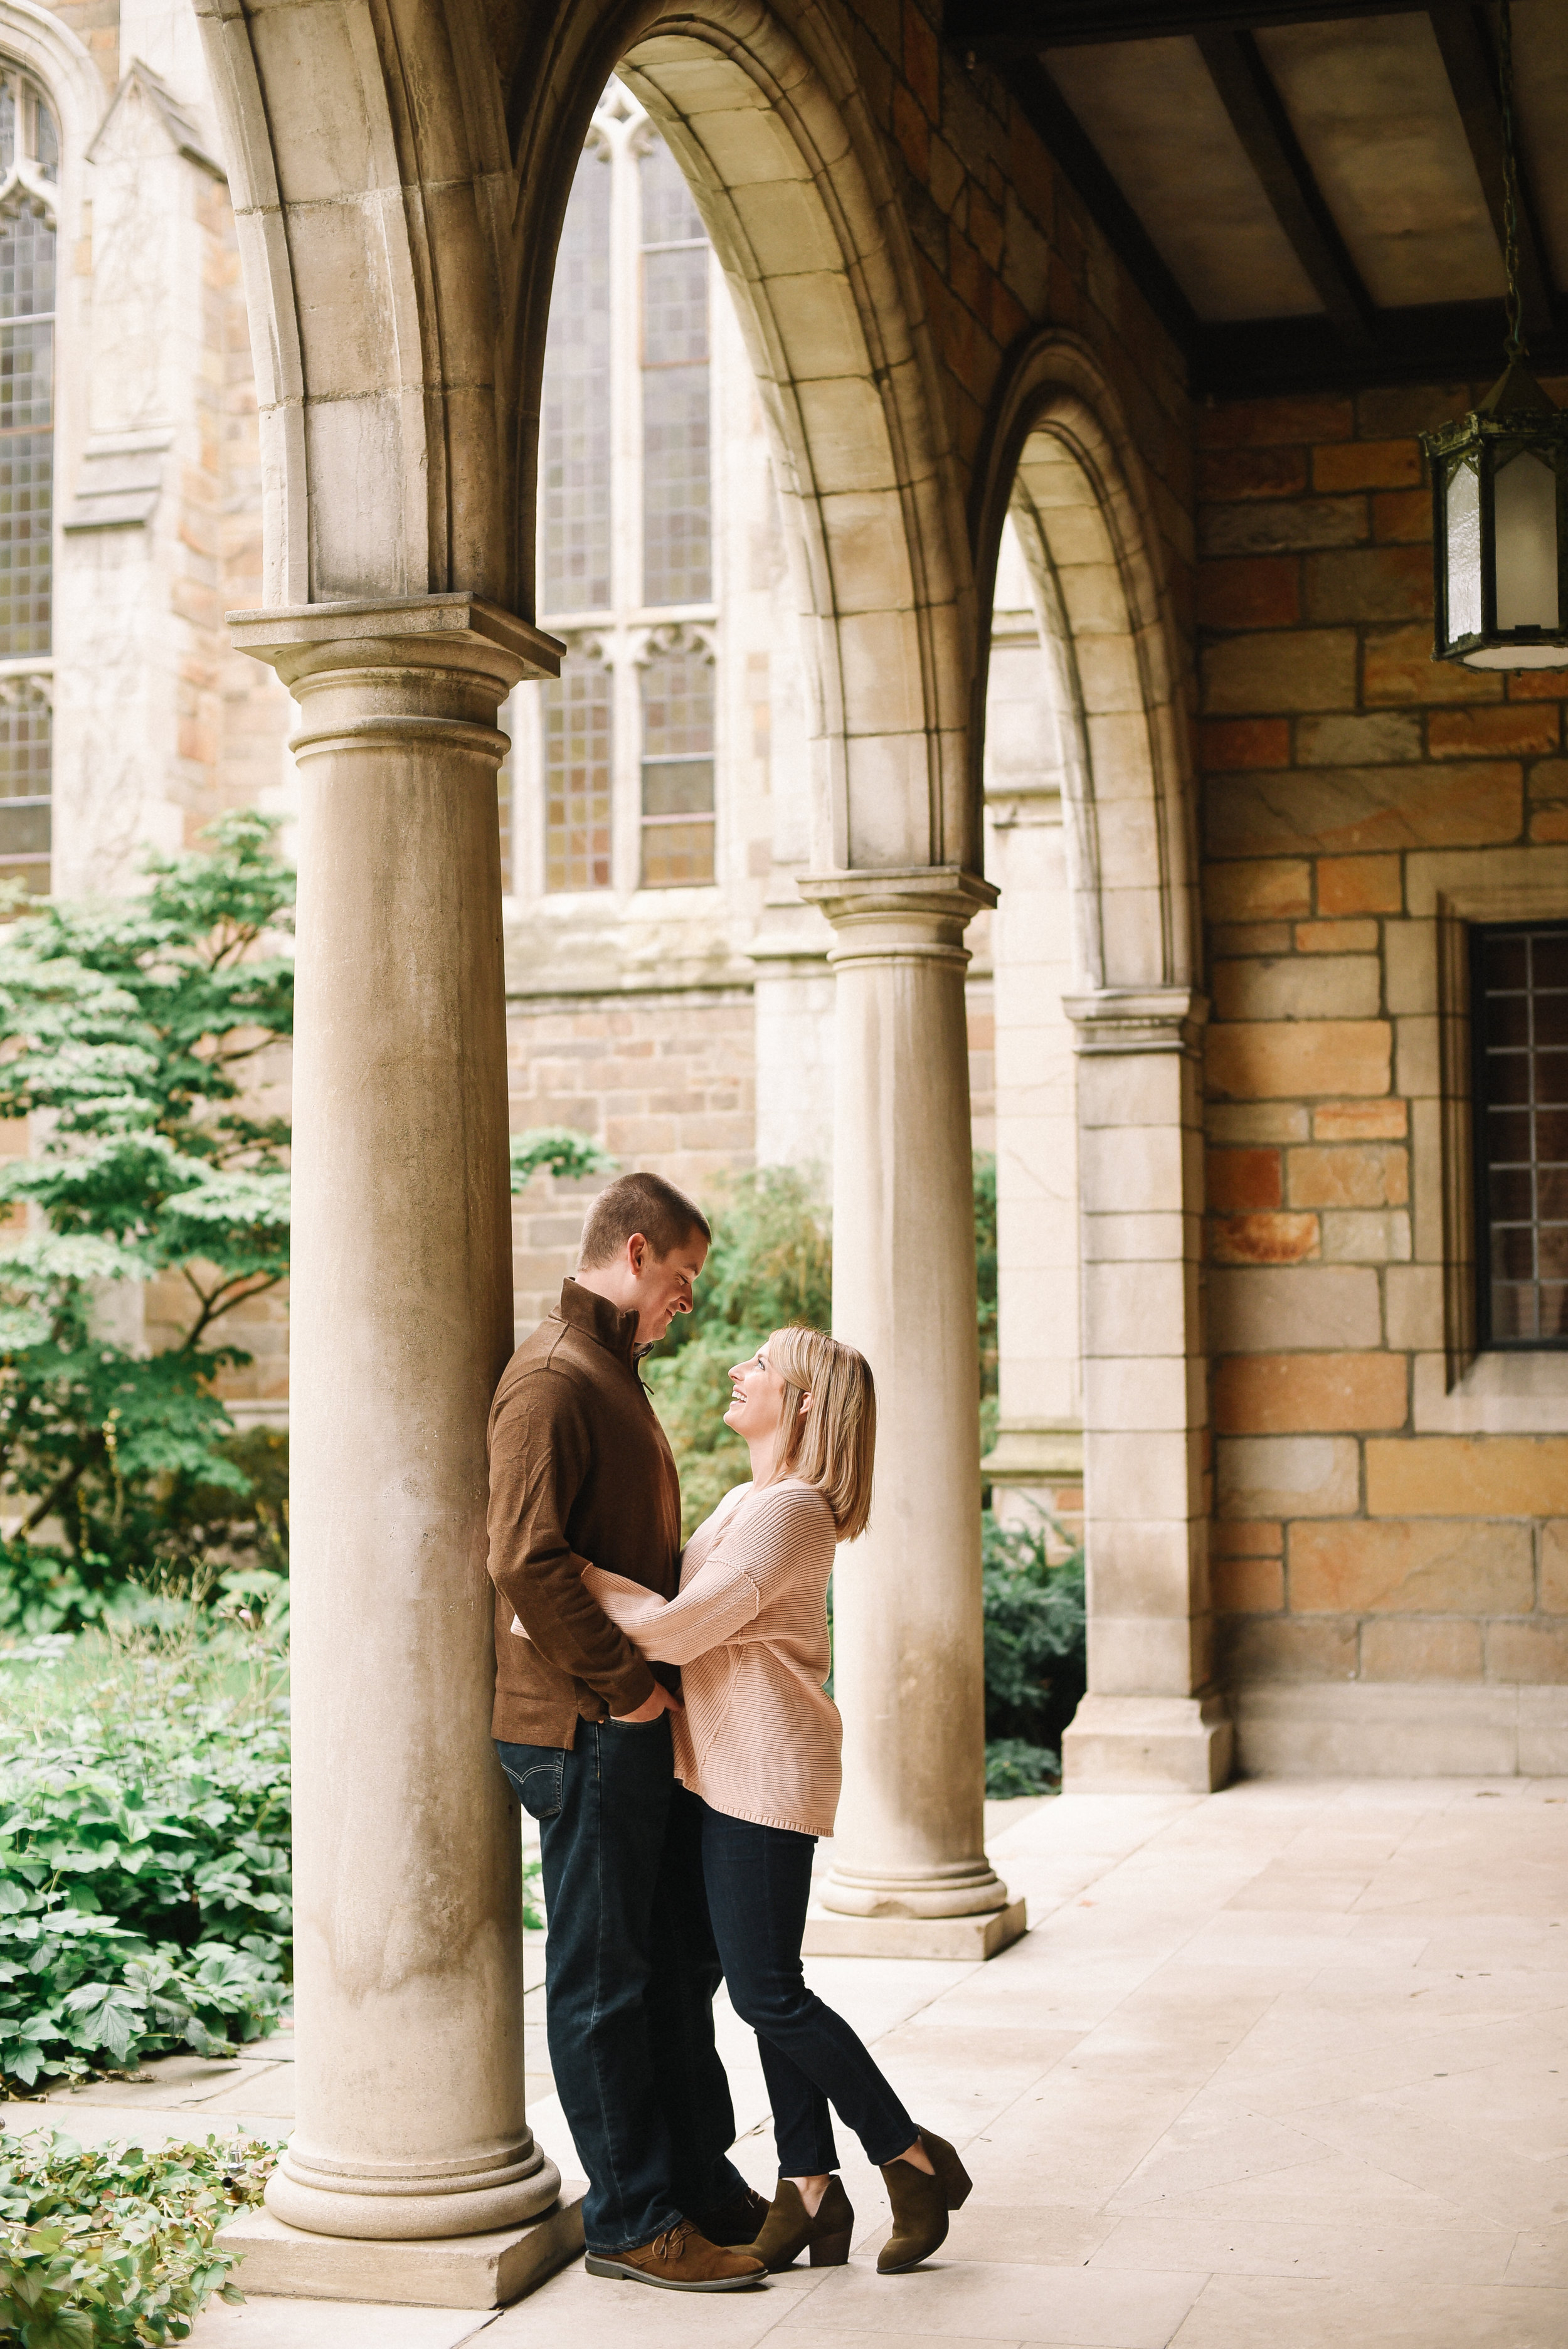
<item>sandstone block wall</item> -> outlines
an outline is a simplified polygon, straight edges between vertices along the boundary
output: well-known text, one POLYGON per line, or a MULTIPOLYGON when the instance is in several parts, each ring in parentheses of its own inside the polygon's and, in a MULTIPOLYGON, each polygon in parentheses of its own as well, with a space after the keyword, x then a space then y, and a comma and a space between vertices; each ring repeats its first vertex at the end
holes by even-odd
POLYGON ((1449 386, 1212 407, 1199 420, 1204 890, 1212 1014, 1207 1046, 1208 1301, 1217 1472, 1212 1584, 1228 1682, 1470 1682, 1512 1685, 1568 1681, 1568 1357, 1484 1358, 1456 1382, 1444 1350, 1444 1292, 1456 1276, 1445 1227, 1437 916, 1444 899, 1478 919, 1568 913, 1568 778, 1560 678, 1480 673, 1431 662, 1429 509, 1415 432, 1464 409, 1485 387, 1449 386))

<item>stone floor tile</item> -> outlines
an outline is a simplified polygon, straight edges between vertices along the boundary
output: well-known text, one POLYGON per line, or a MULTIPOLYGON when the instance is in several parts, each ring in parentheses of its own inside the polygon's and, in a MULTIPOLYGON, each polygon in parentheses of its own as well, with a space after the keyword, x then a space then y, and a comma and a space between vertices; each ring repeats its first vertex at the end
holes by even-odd
POLYGON ((779 2349, 792 2344, 797 2326, 808 2323, 828 2338, 840 2330, 927 2341, 931 2335, 955 2334, 987 2341, 1071 2345, 1071 2349, 1164 2349, 1204 2281, 1190 2273, 1136 2273, 1084 2267, 1002 2263, 975 2264, 951 2258, 945 2248, 926 2267, 901 2277, 881 2278, 868 2266, 829 2271, 820 2288, 779 2330, 779 2349))
POLYGON ((1119 2225, 1114 2216, 1060 2206, 1016 2207, 972 2196, 968 2203, 952 2217, 950 2233, 942 2255, 945 2261, 1076 2265, 1087 2264, 1119 2225))
MULTIPOLYGON (((697 2295, 665 2291, 633 2282, 590 2277, 577 2261, 534 2294, 500 2313, 481 2337, 484 2349, 584 2349, 584 2344, 602 2343, 609 2349, 752 2349, 774 2333, 800 2295, 769 2284, 736 2292, 697 2295)), ((337 2349, 325 2340, 309 2349, 337 2349)))
POLYGON ((1523 2232, 1517 2237, 1505 2275, 1505 2282, 1519 2285, 1568 2287, 1568 2222, 1544 2229, 1523 2232))
POLYGON ((1094 2267, 1138 2269, 1323 2278, 1408 2276, 1418 2282, 1558 2282, 1558 2277, 1514 2275, 1509 2268, 1516 2240, 1511 2230, 1467 2221, 1459 2212, 1412 2220, 1407 2208, 1371 2224, 1144 2214, 1124 2218, 1091 2256, 1094 2267))
POLYGON ((204 2142, 210 2135, 222 2138, 255 2133, 273 2140, 284 2133, 278 2126, 266 2122, 254 2131, 244 2129, 239 2118, 232 2115, 94 2103, 73 2108, 53 2101, 0 2105, 0 2125, 11 2133, 25 2134, 54 2129, 86 2146, 116 2140, 152 2147, 188 2141, 204 2142))
POLYGON ((189 2337, 191 2349, 451 2349, 476 2337, 489 2341, 494 2321, 486 2313, 349 2302, 326 2302, 257 2296, 238 2307, 214 2300, 195 2321, 189 2337))
POLYGON ((1504 2285, 1460 2287, 1436 2281, 1422 2288, 1403 2278, 1397 2282, 1218 2276, 1212 2278, 1172 2341, 1171 2349, 1560 2349, 1568 2333, 1568 2292, 1504 2285))

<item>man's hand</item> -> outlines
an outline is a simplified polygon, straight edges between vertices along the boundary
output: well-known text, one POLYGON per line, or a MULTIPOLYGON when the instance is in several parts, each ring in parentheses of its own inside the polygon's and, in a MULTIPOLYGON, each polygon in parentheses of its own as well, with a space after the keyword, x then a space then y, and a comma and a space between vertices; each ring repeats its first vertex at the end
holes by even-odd
POLYGON ((672 1712, 683 1709, 683 1700, 666 1689, 662 1683, 655 1682, 652 1694, 638 1710, 624 1716, 612 1716, 615 1721, 628 1724, 637 1724, 654 1721, 665 1710, 672 1712))

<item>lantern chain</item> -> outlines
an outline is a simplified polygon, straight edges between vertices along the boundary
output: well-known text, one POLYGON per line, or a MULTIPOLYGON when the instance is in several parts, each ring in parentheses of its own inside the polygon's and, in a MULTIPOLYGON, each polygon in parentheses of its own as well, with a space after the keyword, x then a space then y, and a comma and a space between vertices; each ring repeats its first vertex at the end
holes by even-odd
POLYGON ((1511 0, 1501 0, 1499 38, 1499 67, 1502 145, 1504 233, 1504 256, 1507 285, 1506 303, 1509 330, 1504 348, 1510 360, 1524 357, 1528 347, 1523 329, 1522 306, 1519 285, 1519 200, 1513 107, 1513 82, 1511 0))

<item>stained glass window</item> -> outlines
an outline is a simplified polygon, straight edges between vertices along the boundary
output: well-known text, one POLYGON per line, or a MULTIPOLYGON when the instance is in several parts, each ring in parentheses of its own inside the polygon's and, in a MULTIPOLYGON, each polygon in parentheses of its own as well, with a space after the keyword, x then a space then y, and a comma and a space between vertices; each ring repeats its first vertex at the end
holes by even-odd
POLYGON ((586 149, 573 182, 558 256, 545 352, 542 426, 542 608, 552 613, 601 611, 611 603, 612 454, 610 249, 612 170, 596 143, 586 149))
POLYGON ((559 678, 543 685, 545 810, 545 887, 551 891, 586 890, 611 886, 613 704, 611 674, 603 661, 584 654, 567 654, 559 678))
POLYGON ((1568 1346, 1568 925, 1511 925, 1472 931, 1480 1325, 1483 1345, 1568 1346))
POLYGON ((676 651, 651 658, 643 672, 642 881, 646 887, 700 885, 715 879, 714 673, 711 659, 700 651, 676 651))
POLYGON ((0 217, 0 865, 26 867, 35 884, 43 880, 50 846, 51 711, 48 658, 52 639, 53 374, 57 236, 47 185, 57 174, 58 138, 52 113, 41 94, 26 79, 0 65, 0 171, 19 171, 20 180, 0 217))
POLYGON ((658 140, 644 154, 640 167, 643 243, 644 599, 652 607, 705 603, 711 594, 709 368, 709 250, 702 223, 675 156, 658 140))

